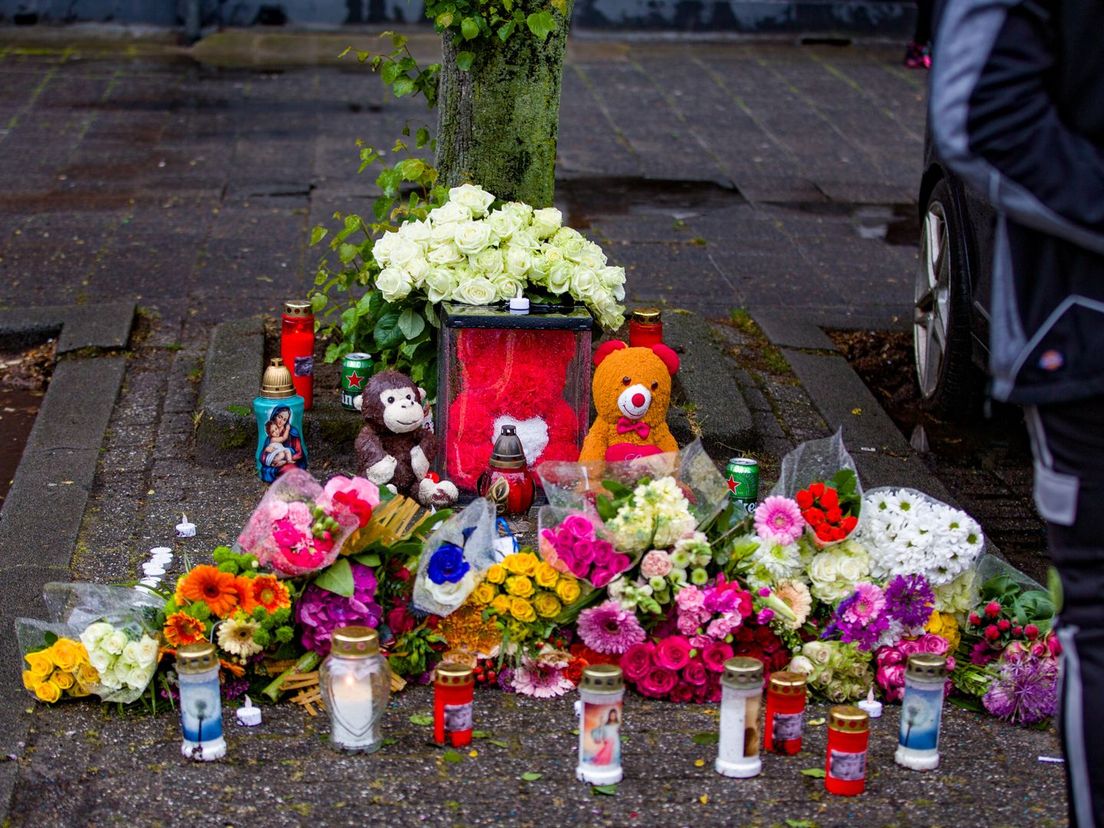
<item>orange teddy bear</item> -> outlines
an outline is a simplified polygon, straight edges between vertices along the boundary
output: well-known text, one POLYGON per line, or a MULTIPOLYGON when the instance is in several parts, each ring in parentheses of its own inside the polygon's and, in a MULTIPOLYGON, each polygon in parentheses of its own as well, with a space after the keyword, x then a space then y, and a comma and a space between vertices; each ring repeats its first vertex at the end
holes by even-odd
POLYGON ((615 340, 604 343, 595 353, 592 389, 597 416, 583 444, 579 462, 596 460, 623 461, 665 452, 678 451, 678 446, 666 423, 666 414, 671 398, 671 378, 679 368, 678 355, 666 345, 658 344, 648 347, 627 347, 624 342, 615 340))

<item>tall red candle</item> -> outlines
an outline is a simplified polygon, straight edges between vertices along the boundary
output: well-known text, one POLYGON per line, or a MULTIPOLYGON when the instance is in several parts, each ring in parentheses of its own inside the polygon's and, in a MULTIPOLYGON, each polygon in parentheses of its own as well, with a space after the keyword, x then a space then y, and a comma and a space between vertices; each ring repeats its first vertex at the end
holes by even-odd
POLYGON ((802 748, 806 694, 806 679, 804 674, 793 672, 778 672, 771 674, 766 696, 764 739, 764 750, 792 755, 799 753, 802 748))
POLYGON ((860 795, 865 789, 867 752, 869 737, 869 719, 867 713, 855 706, 837 706, 830 709, 828 729, 828 738, 825 771, 825 788, 829 793, 848 796, 860 795))
POLYGON ((474 681, 472 668, 461 664, 446 662, 436 668, 434 703, 434 739, 437 744, 458 747, 466 746, 472 742, 473 718, 474 681))
POLYGON ((293 300, 286 302, 281 319, 281 358, 291 372, 295 392, 304 399, 304 408, 309 411, 312 407, 313 393, 313 358, 315 342, 314 319, 310 303, 306 301, 293 300))

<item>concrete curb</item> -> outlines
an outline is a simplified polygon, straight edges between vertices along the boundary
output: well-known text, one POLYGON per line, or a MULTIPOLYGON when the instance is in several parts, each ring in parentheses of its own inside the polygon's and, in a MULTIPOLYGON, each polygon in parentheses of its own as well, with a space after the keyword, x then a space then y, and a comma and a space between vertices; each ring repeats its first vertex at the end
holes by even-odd
POLYGON ((264 366, 264 340, 263 323, 260 316, 218 324, 211 333, 200 393, 200 415, 196 430, 196 460, 206 465, 221 467, 232 466, 251 453, 250 447, 257 437, 251 407, 252 400, 257 394, 264 366))
MULTIPOLYGON (((76 353, 86 348, 117 349, 127 346, 135 307, 131 302, 73 308, 34 308, 0 313, 0 336, 6 343, 29 344, 60 332, 58 362, 0 515, 0 627, 9 634, 0 636, 0 679, 4 687, 0 709, 0 754, 19 754, 28 733, 27 700, 21 688, 19 650, 11 628, 16 617, 45 617, 42 588, 46 582, 70 578, 70 563, 97 468, 105 434, 126 370, 126 357, 120 354, 86 356, 76 353)), ((6 769, 0 775, 0 803, 10 801, 15 774, 6 769)))

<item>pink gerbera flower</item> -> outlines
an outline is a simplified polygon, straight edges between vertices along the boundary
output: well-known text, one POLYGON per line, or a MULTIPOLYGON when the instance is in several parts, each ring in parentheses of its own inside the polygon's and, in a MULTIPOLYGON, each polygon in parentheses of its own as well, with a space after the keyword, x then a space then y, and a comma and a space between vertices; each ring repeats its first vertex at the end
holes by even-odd
POLYGON ((539 659, 526 659, 514 672, 512 681, 514 690, 519 694, 539 698, 551 698, 561 696, 576 686, 566 675, 567 661, 538 658, 539 659))
POLYGON ((769 496, 756 508, 754 521, 757 535, 765 541, 782 545, 788 545, 798 542, 806 525, 799 506, 794 500, 779 496, 769 496))
POLYGON ((580 612, 577 623, 577 631, 584 644, 594 651, 605 654, 623 654, 633 645, 643 642, 646 636, 644 630, 632 612, 624 609, 616 601, 610 600, 597 606, 580 612))
POLYGON ((860 583, 856 585, 853 603, 842 613, 846 621, 865 625, 881 614, 885 607, 885 599, 883 591, 878 587, 869 583, 860 583))

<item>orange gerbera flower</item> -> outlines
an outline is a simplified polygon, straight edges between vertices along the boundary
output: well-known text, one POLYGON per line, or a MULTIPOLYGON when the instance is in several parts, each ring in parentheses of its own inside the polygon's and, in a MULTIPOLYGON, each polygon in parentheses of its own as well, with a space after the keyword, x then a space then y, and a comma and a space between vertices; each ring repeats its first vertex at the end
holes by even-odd
POLYGON ((183 612, 177 612, 167 617, 163 632, 166 641, 174 647, 200 642, 206 640, 206 631, 205 624, 198 619, 192 617, 183 612))
POLYGON ((238 609, 247 615, 251 615, 253 611, 257 608, 258 604, 255 598, 253 579, 242 576, 238 576, 235 580, 235 585, 238 595, 238 609))
POLYGON ((291 606, 289 590, 279 579, 272 575, 260 575, 252 579, 253 597, 257 604, 264 607, 268 613, 272 613, 279 609, 291 606))
POLYGON ((220 618, 228 617, 236 610, 239 602, 239 594, 236 576, 230 573, 223 572, 213 565, 197 565, 181 579, 177 588, 177 596, 190 603, 205 602, 212 613, 220 618))

